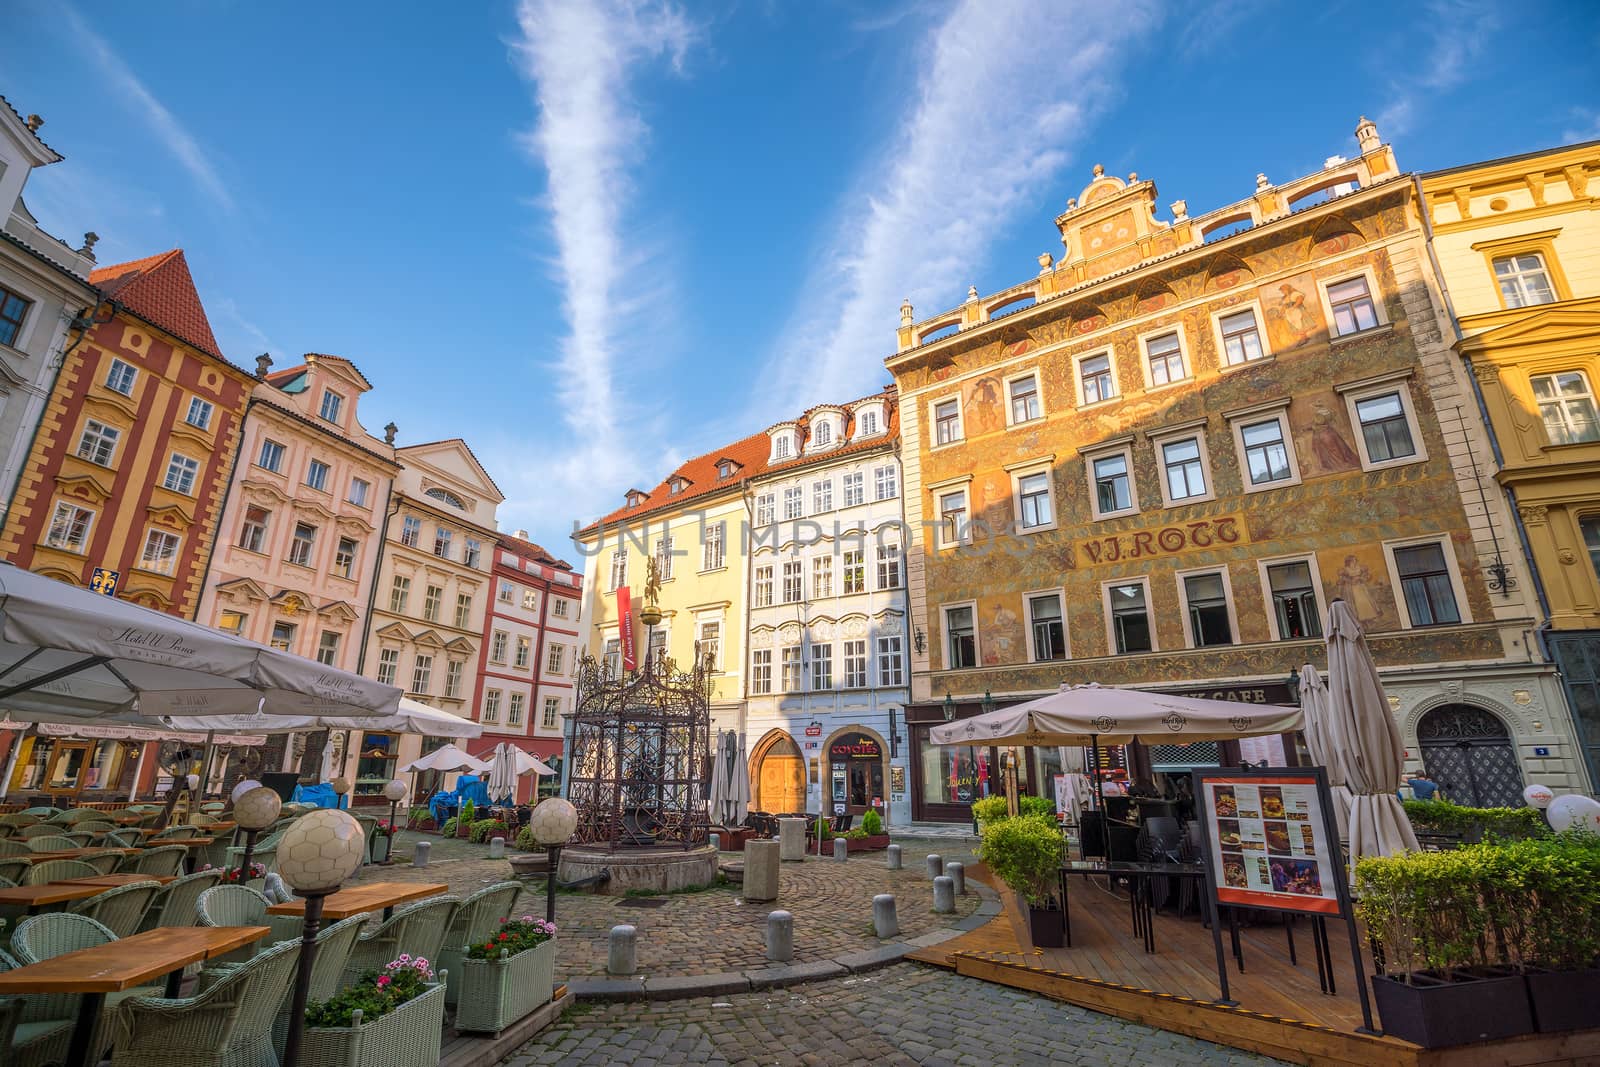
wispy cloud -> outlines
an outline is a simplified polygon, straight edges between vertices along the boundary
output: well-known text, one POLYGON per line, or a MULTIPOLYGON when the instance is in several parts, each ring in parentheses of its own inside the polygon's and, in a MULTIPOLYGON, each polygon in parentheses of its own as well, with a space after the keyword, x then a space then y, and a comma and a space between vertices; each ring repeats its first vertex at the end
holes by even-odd
POLYGON ((246 317, 233 297, 224 295, 208 299, 212 324, 224 353, 230 354, 230 358, 242 366, 253 367, 255 356, 265 353, 270 355, 281 364, 286 353, 284 349, 270 338, 260 326, 246 317))
POLYGON ((1568 122, 1572 124, 1563 129, 1561 136, 1565 143, 1577 143, 1600 139, 1600 110, 1575 107, 1569 113, 1568 122))
POLYGON ((1090 121, 1113 91, 1125 45, 1157 25, 1159 12, 1145 0, 1117 5, 1077 3, 1040 6, 1023 0, 964 0, 911 52, 927 55, 907 113, 890 145, 844 210, 813 276, 762 381, 779 383, 753 399, 758 417, 767 419, 825 398, 838 399, 871 391, 885 380, 881 360, 893 347, 898 304, 907 295, 927 313, 957 303, 995 237, 1022 207, 1038 211, 1041 195, 1061 174, 1090 121))
POLYGON ((167 150, 190 175, 206 196, 226 211, 233 211, 233 198, 204 149, 169 109, 164 106, 101 37, 70 6, 62 5, 61 11, 69 23, 76 42, 84 48, 100 73, 121 95, 127 105, 140 116, 167 150))
POLYGON ((630 96, 630 85, 641 72, 664 63, 678 70, 697 35, 695 26, 678 6, 659 0, 522 0, 517 9, 519 36, 513 43, 516 68, 533 87, 539 114, 537 125, 522 141, 526 150, 547 172, 546 207, 556 246, 556 265, 567 329, 555 370, 573 445, 565 455, 545 457, 556 484, 543 483, 541 497, 559 500, 575 514, 591 514, 600 508, 597 491, 616 492, 618 481, 659 460, 659 454, 647 457, 638 433, 618 434, 618 415, 628 405, 616 382, 615 355, 643 296, 623 280, 637 273, 636 255, 624 231, 633 192, 632 176, 650 129, 630 96))
POLYGON ((1405 133, 1413 127, 1427 99, 1447 92, 1462 84, 1474 70, 1475 63, 1491 43, 1500 23, 1500 12, 1490 0, 1432 0, 1426 6, 1426 14, 1421 20, 1433 33, 1426 57, 1414 74, 1391 85, 1391 100, 1379 113, 1376 120, 1383 135, 1391 138, 1405 133))

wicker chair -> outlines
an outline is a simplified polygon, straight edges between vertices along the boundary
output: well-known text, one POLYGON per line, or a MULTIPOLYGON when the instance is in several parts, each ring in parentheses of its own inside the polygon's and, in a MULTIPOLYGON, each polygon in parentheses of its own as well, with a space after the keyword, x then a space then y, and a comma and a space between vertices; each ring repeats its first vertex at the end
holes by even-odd
POLYGON ((74 830, 59 836, 64 837, 73 843, 73 847, 80 848, 87 848, 93 845, 96 835, 88 831, 74 830))
POLYGON ((37 822, 19 830, 14 836, 24 840, 32 840, 41 836, 57 836, 64 832, 64 827, 59 824, 47 822, 37 822))
POLYGON ((141 930, 152 929, 159 926, 194 926, 199 924, 196 904, 200 895, 220 882, 222 875, 218 870, 207 870, 179 878, 163 887, 146 912, 141 930))
POLYGON ((29 867, 23 885, 39 885, 67 879, 99 876, 101 872, 89 864, 81 860, 61 859, 35 863, 29 867))
POLYGON ((459 975, 465 947, 486 940, 503 919, 513 916, 522 887, 519 882, 501 882, 477 891, 462 900, 451 922, 434 968, 448 971, 447 1005, 455 1006, 459 992, 459 975))
POLYGON ((0 877, 10 881, 15 884, 21 884, 31 866, 26 860, 16 859, 0 859, 0 877))
POLYGON ((27 838, 27 844, 32 852, 50 852, 75 849, 80 847, 77 843, 66 837, 52 834, 43 834, 27 838))
POLYGON ((33 851, 29 846, 22 842, 4 839, 0 839, 0 858, 10 858, 31 855, 33 851))
MULTIPOLYGON (((251 887, 222 883, 201 892, 196 901, 197 925, 218 927, 233 926, 266 926, 272 929, 268 942, 298 938, 303 927, 303 919, 297 916, 273 916, 266 913, 269 903, 264 895, 251 887)), ((253 958, 261 949, 260 943, 244 946, 225 955, 216 957, 214 962, 237 963, 253 958)))
POLYGON ((287 942, 268 949, 193 997, 174 999, 142 996, 121 1001, 115 1013, 113 1067, 260 1067, 278 1062, 272 1047, 272 1025, 283 1002, 286 989, 292 982, 300 950, 298 942, 287 942))
POLYGON ((110 890, 69 906, 69 913, 83 915, 98 921, 119 938, 130 936, 138 931, 147 910, 162 888, 157 881, 131 883, 110 890))
MULTIPOLYGON (((39 996, 13 997, 0 1008, 0 1058, 10 1067, 41 1067, 45 1065, 65 1062, 74 1021, 73 1017, 64 1016, 52 1018, 45 1013, 48 1009, 39 996)), ((5 951, 0 951, 0 973, 19 967, 19 962, 5 951)))
POLYGON ((73 832, 87 832, 98 835, 116 831, 119 827, 114 823, 101 820, 83 820, 73 825, 73 832))
POLYGON ((81 861, 86 863, 95 868, 102 874, 112 874, 118 870, 124 857, 120 852, 108 851, 103 853, 81 857, 81 861))
POLYGON ((107 833, 102 840, 102 844, 107 847, 126 848, 137 847, 144 837, 135 830, 122 829, 107 833))
POLYGON ((106 813, 100 809, 88 808, 75 808, 66 812, 66 821, 75 824, 85 821, 103 821, 106 813))
POLYGON ((221 820, 212 815, 198 812, 190 815, 188 819, 188 825, 203 829, 212 825, 221 820))
MULTIPOLYGON (((277 847, 283 835, 280 831, 267 836, 259 838, 252 852, 252 862, 261 864, 270 872, 275 868, 277 847)), ((227 847, 225 854, 225 866, 231 869, 239 867, 243 862, 244 847, 240 845, 227 847)))
MULTIPOLYGON (((12 951, 22 965, 31 964, 70 952, 101 945, 116 940, 115 936, 101 924, 84 916, 57 912, 29 917, 18 924, 12 940, 12 951)), ((91 1063, 99 1063, 110 1037, 109 1020, 115 1005, 126 998, 157 993, 160 987, 146 986, 106 995, 105 1005, 91 1041, 91 1063)), ((80 994, 38 995, 36 1011, 41 1019, 77 1019, 80 994)))
POLYGON ((380 970, 403 952, 432 961, 437 958, 460 900, 452 896, 434 898, 399 909, 387 920, 361 937, 354 947, 341 979, 341 986, 351 985, 367 970, 380 970))
POLYGON ((118 872, 126 873, 149 874, 165 877, 174 877, 183 873, 182 866, 188 849, 179 845, 170 845, 142 849, 136 853, 125 856, 118 872))
MULTIPOLYGON (((317 948, 313 963, 308 990, 308 1002, 316 1003, 330 998, 340 991, 341 979, 351 953, 367 917, 359 914, 321 928, 316 937, 317 948)), ((272 1032, 275 1051, 282 1057, 290 1022, 291 997, 286 995, 281 1009, 273 1024, 272 1032)))
POLYGON ((34 816, 40 819, 47 819, 59 813, 54 807, 40 806, 26 808, 22 814, 26 814, 34 816))
POLYGON ((14 829, 20 829, 37 823, 41 821, 39 816, 24 811, 9 813, 0 817, 0 826, 10 827, 14 829))
POLYGON ((381 820, 375 815, 353 815, 362 826, 364 839, 364 849, 363 860, 364 864, 372 862, 372 845, 377 827, 381 820))
POLYGON ((160 831, 151 837, 151 841, 184 840, 200 836, 199 827, 187 825, 174 825, 160 831))
MULTIPOLYGON (((0 877, 0 888, 17 888, 17 883, 8 878, 0 877)), ((0 920, 0 926, 4 926, 4 920, 0 920)))

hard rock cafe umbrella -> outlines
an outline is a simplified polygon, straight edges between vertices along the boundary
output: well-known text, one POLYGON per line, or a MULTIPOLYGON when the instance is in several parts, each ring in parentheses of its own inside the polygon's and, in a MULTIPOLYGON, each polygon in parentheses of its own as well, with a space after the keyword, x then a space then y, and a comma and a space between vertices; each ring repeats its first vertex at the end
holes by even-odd
POLYGON ((97 719, 149 722, 168 715, 197 719, 225 715, 275 714, 329 716, 388 714, 397 710, 402 690, 205 626, 25 571, 11 564, 0 564, 0 706, 20 721, 91 722, 97 719))

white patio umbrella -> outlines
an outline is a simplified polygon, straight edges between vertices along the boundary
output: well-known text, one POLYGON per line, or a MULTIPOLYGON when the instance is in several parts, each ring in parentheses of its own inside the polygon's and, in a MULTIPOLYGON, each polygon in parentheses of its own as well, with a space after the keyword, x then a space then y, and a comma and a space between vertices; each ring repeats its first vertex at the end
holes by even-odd
POLYGON ((409 733, 435 737, 476 738, 484 731, 481 724, 403 696, 394 712, 378 715, 318 716, 269 715, 265 710, 254 715, 192 717, 176 715, 163 717, 162 722, 175 729, 190 730, 210 728, 272 733, 322 729, 343 729, 409 733))
POLYGON ((491 774, 497 771, 502 760, 502 749, 505 753, 504 758, 510 765, 513 777, 521 777, 529 775, 544 776, 552 776, 556 773, 554 769, 537 757, 510 742, 506 742, 497 747, 489 763, 491 774))
POLYGON ((1332 799, 1340 840, 1349 840, 1349 817, 1354 798, 1346 784, 1346 774, 1340 750, 1332 743, 1329 720, 1328 690, 1322 678, 1313 665, 1305 664, 1300 671, 1300 702, 1305 715, 1304 735, 1313 763, 1324 767, 1332 799))
POLYGON ((1354 796, 1348 826, 1349 859, 1353 865, 1361 856, 1393 854, 1420 847, 1397 794, 1403 768, 1403 743, 1358 620, 1345 601, 1335 600, 1331 605, 1328 632, 1328 740, 1343 767, 1345 782, 1354 796))
POLYGON ((130 714, 147 717, 252 714, 340 715, 393 712, 400 701, 401 690, 221 631, 25 571, 10 564, 0 564, 0 705, 18 719, 72 722, 130 714))
POLYGON ((724 731, 718 731, 712 746, 711 773, 707 800, 709 817, 720 825, 724 825, 723 812, 729 790, 728 774, 729 768, 723 756, 723 745, 726 735, 724 731))
POLYGON ((480 773, 488 769, 488 764, 458 748, 453 744, 447 744, 400 768, 397 773, 407 773, 423 771, 439 771, 445 773, 469 771, 473 773, 480 773))

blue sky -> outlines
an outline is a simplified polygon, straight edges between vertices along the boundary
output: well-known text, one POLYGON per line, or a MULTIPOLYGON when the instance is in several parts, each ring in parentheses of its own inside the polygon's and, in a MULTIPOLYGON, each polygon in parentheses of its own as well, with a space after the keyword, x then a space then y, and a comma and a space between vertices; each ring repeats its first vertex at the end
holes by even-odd
POLYGON ((1600 136, 1600 22, 1586 3, 1222 3, 837 0, 677 5, 653 1, 288 4, 164 0, 134 5, 19 1, 0 47, 0 90, 20 112, 45 116, 44 138, 68 158, 31 179, 26 199, 49 231, 71 238, 95 229, 102 264, 183 246, 225 354, 246 366, 262 350, 283 362, 311 350, 351 357, 377 384, 360 409, 369 429, 395 419, 403 442, 465 436, 508 496, 501 521, 572 557, 570 524, 611 509, 630 485, 652 486, 675 464, 821 401, 854 398, 883 385, 901 298, 911 297, 919 318, 1031 276, 1038 253, 1062 251, 1051 220, 1087 182, 1092 164, 1157 180, 1163 204, 1184 197, 1192 215, 1248 196, 1259 171, 1278 181, 1316 170, 1330 153, 1353 153, 1356 117, 1371 115, 1406 169, 1431 169, 1600 136))

